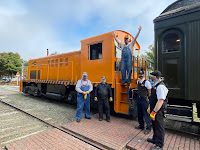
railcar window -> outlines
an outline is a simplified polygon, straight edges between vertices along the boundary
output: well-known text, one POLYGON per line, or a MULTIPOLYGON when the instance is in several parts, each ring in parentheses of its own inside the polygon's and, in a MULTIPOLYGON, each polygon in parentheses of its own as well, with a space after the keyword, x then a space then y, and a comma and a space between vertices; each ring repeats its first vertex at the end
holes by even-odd
POLYGON ((54 67, 54 60, 51 60, 51 67, 54 67))
POLYGON ((91 59, 89 60, 102 59, 102 43, 99 43, 97 44, 90 45, 90 54, 89 52, 90 56, 89 58, 91 59))
POLYGON ((65 66, 68 66, 68 58, 69 57, 65 58, 65 66))
POLYGON ((56 59, 55 62, 55 67, 58 67, 58 59, 56 59))
POLYGON ((62 67, 63 58, 60 58, 60 67, 62 67))
MULTIPOLYGON (((121 53, 122 53, 121 49, 118 45, 118 44, 114 39, 115 49, 115 57, 117 58, 121 58, 121 53)), ((121 40, 119 38, 118 40, 121 42, 121 40)))
POLYGON ((176 33, 170 33, 164 36, 166 37, 163 38, 162 45, 162 50, 164 53, 175 52, 180 51, 180 43, 181 41, 179 35, 176 33))

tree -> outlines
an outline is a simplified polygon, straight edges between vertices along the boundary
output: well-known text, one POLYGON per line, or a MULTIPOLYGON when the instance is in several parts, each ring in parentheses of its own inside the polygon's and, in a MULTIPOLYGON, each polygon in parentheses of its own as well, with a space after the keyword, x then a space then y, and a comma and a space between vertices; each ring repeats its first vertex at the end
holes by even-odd
POLYGON ((51 55, 55 55, 59 53, 56 51, 50 54, 51 55))
POLYGON ((151 65, 148 67, 151 67, 153 71, 154 67, 154 58, 155 54, 154 53, 155 49, 153 45, 154 44, 150 45, 149 44, 148 51, 145 50, 145 54, 140 56, 142 57, 146 60, 148 65, 151 65))
POLYGON ((20 59, 20 55, 17 53, 13 53, 11 52, 7 53, 3 52, 5 53, 1 53, 0 58, 0 72, 2 72, 2 74, 6 74, 10 76, 11 77, 13 76, 11 75, 18 73, 16 72, 21 72, 21 69, 22 59, 20 59))

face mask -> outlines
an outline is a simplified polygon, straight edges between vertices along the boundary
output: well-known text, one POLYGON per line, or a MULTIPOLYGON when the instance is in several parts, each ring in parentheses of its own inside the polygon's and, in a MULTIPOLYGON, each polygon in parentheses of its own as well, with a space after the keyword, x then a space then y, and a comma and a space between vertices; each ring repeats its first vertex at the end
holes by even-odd
POLYGON ((144 78, 142 77, 144 76, 139 76, 140 79, 144 78))
POLYGON ((83 76, 83 80, 86 80, 87 78, 87 76, 83 76))
POLYGON ((127 45, 129 43, 128 40, 125 40, 125 44, 127 45))
POLYGON ((150 77, 152 81, 153 81, 157 78, 152 76, 150 77))

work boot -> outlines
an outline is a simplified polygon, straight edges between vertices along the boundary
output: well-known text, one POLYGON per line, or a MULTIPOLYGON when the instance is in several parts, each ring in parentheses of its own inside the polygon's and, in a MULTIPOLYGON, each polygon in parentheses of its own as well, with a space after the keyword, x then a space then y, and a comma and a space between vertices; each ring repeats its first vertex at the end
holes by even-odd
POLYGON ((150 138, 147 138, 147 142, 155 144, 154 140, 150 138))
POLYGON ((106 119, 107 122, 110 122, 110 119, 106 119))
POLYGON ((100 118, 99 117, 99 121, 102 121, 104 119, 100 118))
POLYGON ((90 117, 84 117, 87 119, 93 119, 90 117))
POLYGON ((80 119, 75 120, 77 121, 78 124, 80 121, 80 119))
POLYGON ((154 147, 153 146, 151 150, 162 150, 164 149, 160 147, 156 145, 154 147))
POLYGON ((149 134, 151 130, 146 129, 144 132, 145 135, 149 134))
POLYGON ((123 85, 126 83, 124 82, 120 83, 123 85))
POLYGON ((136 126, 135 129, 139 129, 143 130, 144 128, 143 126, 143 128, 140 126, 136 126))

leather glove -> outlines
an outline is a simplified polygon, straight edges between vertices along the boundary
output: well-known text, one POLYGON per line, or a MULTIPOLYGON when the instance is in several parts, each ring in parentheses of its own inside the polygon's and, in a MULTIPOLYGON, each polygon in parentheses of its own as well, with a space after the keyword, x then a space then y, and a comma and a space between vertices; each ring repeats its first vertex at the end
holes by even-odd
POLYGON ((150 118, 154 121, 155 120, 156 112, 154 111, 152 111, 150 115, 150 118))
POLYGON ((113 100, 112 96, 111 98, 110 96, 109 101, 112 102, 113 100))
POLYGON ((85 94, 84 97, 84 99, 87 99, 87 94, 85 94))
POLYGON ((150 114, 150 106, 148 106, 147 112, 150 114))
POLYGON ((97 97, 94 97, 94 100, 97 101, 98 101, 97 97))

